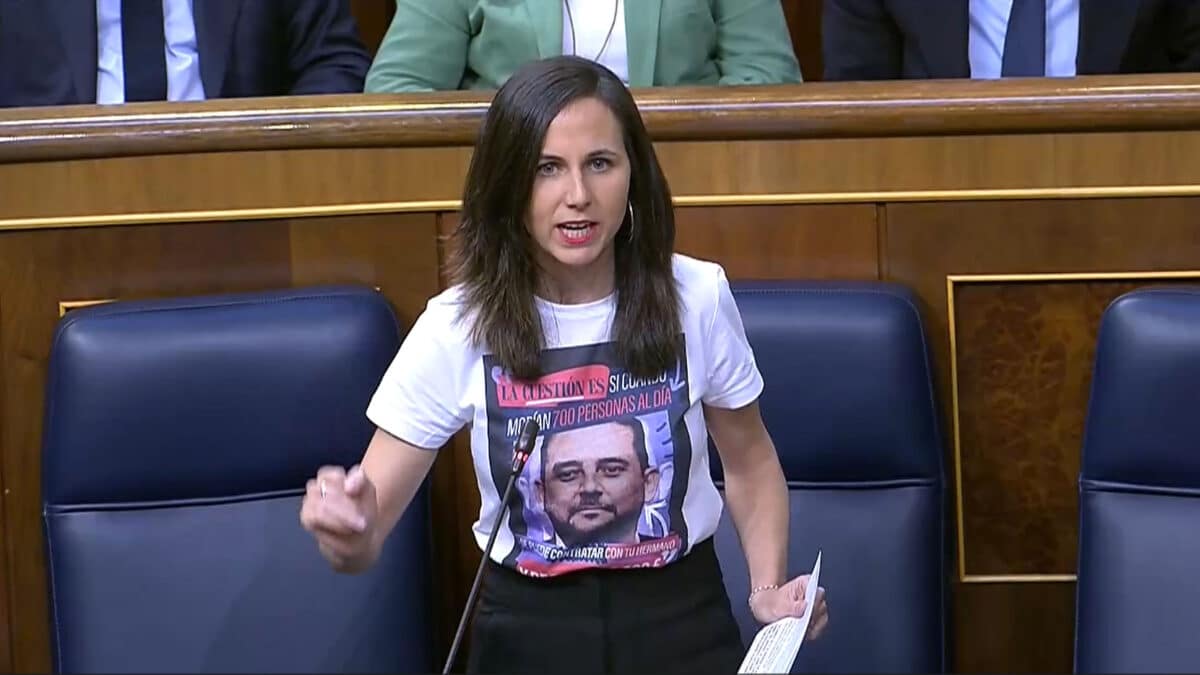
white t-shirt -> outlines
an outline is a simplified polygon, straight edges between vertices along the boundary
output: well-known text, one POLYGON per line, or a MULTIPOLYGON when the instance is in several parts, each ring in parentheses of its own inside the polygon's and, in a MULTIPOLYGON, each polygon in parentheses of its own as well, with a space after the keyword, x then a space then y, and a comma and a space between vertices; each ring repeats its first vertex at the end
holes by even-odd
POLYGON ((628 85, 629 81, 628 51, 624 15, 624 0, 563 0, 563 29, 562 48, 563 54, 574 54, 604 65, 628 85))
POLYGON ((686 352, 683 360, 656 378, 634 379, 615 362, 610 332, 616 307, 615 295, 587 304, 563 305, 537 300, 548 346, 542 353, 543 376, 536 382, 513 382, 486 350, 471 346, 468 320, 460 320, 462 291, 455 286, 432 298, 408 334, 369 405, 367 415, 381 429, 418 447, 439 448, 464 425, 469 425, 472 453, 482 505, 473 529, 480 548, 484 548, 497 513, 513 457, 513 445, 526 419, 535 415, 542 431, 515 488, 511 508, 501 524, 492 559, 530 576, 550 576, 585 568, 653 567, 669 564, 715 533, 723 503, 711 479, 707 433, 701 403, 730 410, 751 404, 764 388, 724 271, 719 265, 676 254, 672 263, 679 291, 686 352))

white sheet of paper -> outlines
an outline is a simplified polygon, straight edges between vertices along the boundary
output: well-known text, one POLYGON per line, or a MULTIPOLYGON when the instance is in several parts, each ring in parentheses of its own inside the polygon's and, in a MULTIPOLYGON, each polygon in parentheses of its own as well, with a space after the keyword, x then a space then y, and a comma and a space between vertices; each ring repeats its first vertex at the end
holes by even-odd
POLYGON ((819 551, 805 593, 805 610, 802 616, 785 618, 764 626, 756 635, 738 671, 739 674, 752 673, 789 673, 806 634, 811 619, 818 587, 821 562, 821 552, 819 551))

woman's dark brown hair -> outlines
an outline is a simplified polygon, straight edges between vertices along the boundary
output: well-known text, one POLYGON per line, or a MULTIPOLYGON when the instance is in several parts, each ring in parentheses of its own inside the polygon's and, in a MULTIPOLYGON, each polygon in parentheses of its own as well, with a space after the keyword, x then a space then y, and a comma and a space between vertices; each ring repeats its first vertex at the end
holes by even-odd
POLYGON ((575 101, 594 97, 610 109, 623 129, 625 149, 631 165, 629 196, 634 222, 627 216, 614 239, 617 306, 612 333, 621 365, 638 377, 652 377, 674 366, 683 349, 679 301, 672 268, 675 228, 669 188, 631 93, 613 73, 598 64, 578 57, 564 56, 529 63, 517 71, 498 91, 486 116, 470 165, 463 197, 463 216, 452 238, 451 278, 464 287, 464 317, 471 317, 471 335, 476 344, 484 344, 516 379, 531 380, 541 375, 539 352, 545 347, 542 325, 535 301, 539 271, 535 256, 536 243, 526 230, 526 214, 547 129, 560 112, 575 101))

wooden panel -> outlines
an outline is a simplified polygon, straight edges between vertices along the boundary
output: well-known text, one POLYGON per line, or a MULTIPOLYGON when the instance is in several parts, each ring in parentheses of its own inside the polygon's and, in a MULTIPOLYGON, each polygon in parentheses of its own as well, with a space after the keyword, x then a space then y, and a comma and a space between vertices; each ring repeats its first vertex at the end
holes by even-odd
POLYGON ((1077 474, 1096 329, 1103 309, 1115 294, 1129 288, 1128 284, 1013 283, 965 284, 955 293, 955 310, 964 528, 968 574, 1074 574, 1076 561, 1077 474))
POLYGON ((429 299, 439 288, 436 218, 434 214, 391 214, 298 219, 290 220, 290 244, 292 280, 297 285, 339 282, 376 285, 392 303, 403 327, 411 326, 429 299))
POLYGON ((722 263, 731 278, 756 279, 801 278, 878 279, 878 244, 874 205, 805 205, 792 206, 677 208, 677 251, 722 263))
MULTIPOLYGON (((303 150, 237 154, 223 153, 60 162, 0 166, 0 219, 27 216, 66 216, 80 214, 147 214, 168 213, 238 209, 457 198, 470 156, 469 149, 444 148, 440 149, 384 149, 372 151, 303 150), (203 191, 186 188, 194 185, 204 185, 203 191)), ((209 220, 225 218, 221 212, 200 215, 200 219, 209 220)))
MULTIPOLYGON (((938 191, 1008 190, 1034 189, 1056 197, 1066 189, 1118 186, 1194 186, 1200 184, 1200 166, 1183 158, 1187 152, 1200 152, 1200 132, 1171 133, 1070 135, 987 136, 825 140, 789 140, 722 144, 680 143, 660 144, 660 156, 676 196, 782 194, 827 202, 863 199, 856 193, 869 192, 899 193, 867 196, 870 201, 938 200, 938 191)), ((984 195, 964 196, 969 199, 984 199, 984 195)))
POLYGON ((926 319, 936 352, 941 389, 949 393, 948 336, 945 289, 947 274, 1029 274, 1053 272, 1107 272, 1193 269, 1200 265, 1200 222, 1193 217, 1200 200, 1189 198, 1150 199, 1043 200, 1000 202, 936 202, 886 205, 884 260, 889 278, 912 285, 926 304, 926 319))
MULTIPOLYGON (((789 200, 824 202, 940 198, 939 191, 969 191, 1030 189, 1054 196, 1066 189, 1116 188, 1129 190, 1143 184, 1200 193, 1200 164, 1188 158, 1200 155, 1200 131, 1192 132, 1042 136, 804 140, 728 143, 661 142, 656 146, 675 195, 684 204, 724 198, 753 201, 755 195, 782 195, 789 200)), ((96 222, 135 222, 159 222, 165 217, 199 220, 319 215, 325 207, 344 211, 455 208, 470 157, 470 148, 306 150, 210 154, 0 165, 0 229, 32 226, 25 218, 51 218, 50 225, 96 222), (205 184, 206 190, 181 190, 180 185, 205 184), (239 215, 228 209, 250 209, 239 215)))
MULTIPOLYGON (((641 88, 634 93, 652 136, 661 141, 710 141, 972 135, 1157 131, 1195 129, 1200 105, 1200 84, 1189 74, 1060 78, 1015 78, 985 81, 957 80, 813 83, 748 87, 641 88)), ((473 144, 492 94, 487 92, 439 92, 365 96, 360 94, 139 104, 0 110, 0 163, 126 156, 257 150, 333 148, 463 146, 473 144)))
POLYGON ((964 569, 968 575, 1074 575, 1077 562, 1078 474, 1098 326, 1104 309, 1119 295, 1148 284, 1181 283, 1147 279, 1138 281, 1017 281, 998 283, 956 284, 955 303, 956 354, 961 448, 963 538, 967 556, 964 569))
POLYGON ((951 668, 957 673, 1073 673, 1074 609, 1074 583, 1049 583, 1044 584, 981 584, 958 588, 953 616, 956 636, 955 661, 951 668))
MULTIPOLYGON (((1090 359, 1083 346, 1094 339, 1096 308, 1119 286, 1058 288, 1041 284, 1019 291, 994 287, 968 290, 962 300, 971 337, 959 345, 970 369, 961 396, 964 458, 987 464, 967 472, 970 489, 964 492, 964 513, 985 513, 969 519, 964 541, 970 544, 966 559, 986 570, 1022 571, 1048 563, 1060 569, 1069 562, 1077 525, 1072 507, 1059 495, 1065 488, 1074 500, 1073 471, 1077 471, 1078 429, 1087 400, 1082 364, 1090 359), (1036 468, 1006 461, 1013 448, 1002 441, 1016 432, 1018 424, 1029 441, 1021 456, 1047 455, 1075 465, 1038 462, 1036 468), (1011 526, 988 522, 986 514, 1008 503, 1020 509, 1011 526), (1056 349, 1054 340, 1016 358, 1021 346, 1053 337, 1062 351, 1061 362, 1039 371, 1053 360, 1042 353, 1056 349), (1051 553, 1017 541, 1028 531, 1051 553), (1056 388, 1052 403, 1038 400, 1051 380, 1056 388), (990 405, 999 399, 1012 404, 990 405)), ((1080 200, 891 204, 886 207, 885 252, 886 278, 912 286, 922 301, 948 437, 952 438, 949 336, 946 291, 946 275, 1172 271, 1200 269, 1200 222, 1194 218, 1200 199, 1080 200)), ((971 584, 959 584, 955 592, 957 615, 956 669, 960 670, 1070 672, 1070 636, 1074 584, 971 584)))
MULTIPOLYGON (((11 582, 9 572, 8 552, 5 507, 9 492, 5 485, 3 458, 0 456, 0 673, 16 672, 13 663, 12 643, 13 635, 12 600, 10 596, 11 582)), ((0 408, 2 410, 4 374, 0 369, 0 408)), ((0 438, 3 434, 4 421, 0 419, 0 438)), ((3 347, 2 336, 0 336, 0 354, 3 347)), ((3 315, 3 308, 0 304, 0 315, 3 315)), ((0 453, 4 450, 0 445, 0 453)))

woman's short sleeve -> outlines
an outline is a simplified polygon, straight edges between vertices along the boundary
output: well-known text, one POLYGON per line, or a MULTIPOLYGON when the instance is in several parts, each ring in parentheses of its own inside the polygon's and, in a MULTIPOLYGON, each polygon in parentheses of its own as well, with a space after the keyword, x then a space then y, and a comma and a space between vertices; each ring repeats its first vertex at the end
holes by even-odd
POLYGON ((709 372, 707 392, 703 398, 705 404, 719 408, 736 409, 754 402, 762 392, 764 383, 745 333, 742 319, 723 269, 718 268, 715 309, 707 338, 706 350, 709 360, 709 372))
POLYGON ((409 332, 383 377, 367 409, 367 417, 380 428, 392 435, 417 447, 437 450, 471 418, 465 390, 469 374, 469 355, 464 340, 450 337, 460 332, 452 308, 431 302, 409 332))

